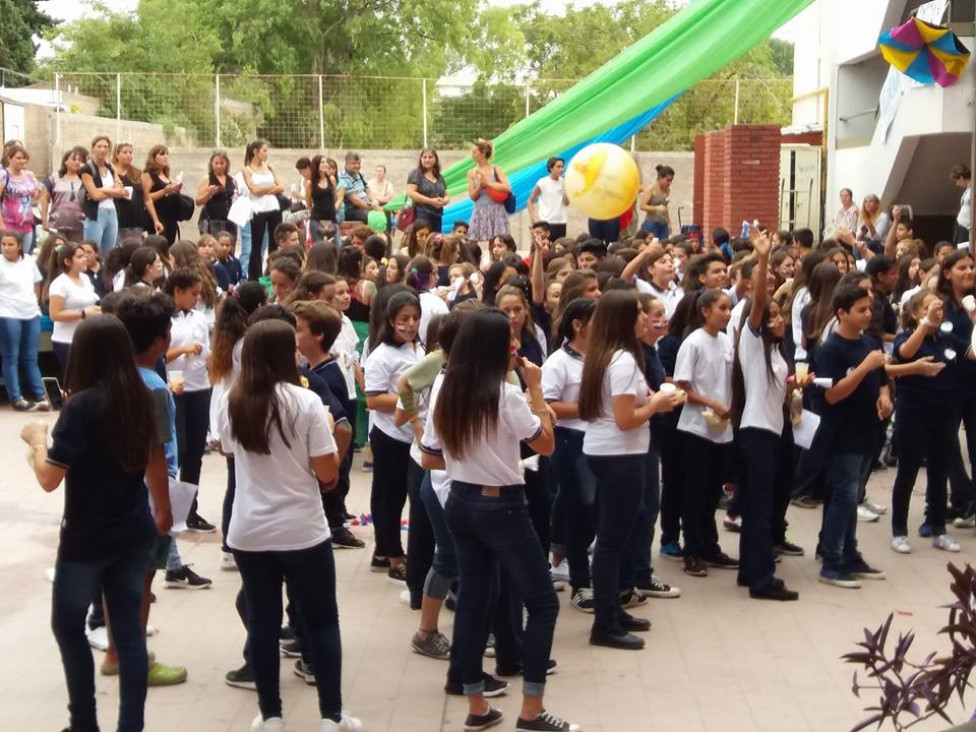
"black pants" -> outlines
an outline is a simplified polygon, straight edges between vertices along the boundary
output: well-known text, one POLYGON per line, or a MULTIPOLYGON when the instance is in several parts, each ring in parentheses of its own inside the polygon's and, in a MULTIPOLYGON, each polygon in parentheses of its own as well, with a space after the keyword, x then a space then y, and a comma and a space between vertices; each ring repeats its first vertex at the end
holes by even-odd
POLYGON ((236 491, 236 485, 235 462, 233 456, 226 456, 227 472, 227 479, 224 499, 222 508, 221 523, 221 545, 222 551, 227 552, 231 551, 226 543, 232 514, 234 498, 236 491))
POLYGON ((351 443, 350 448, 340 465, 336 486, 322 495, 322 501, 330 531, 334 532, 338 529, 343 527, 345 523, 346 510, 345 499, 350 489, 350 473, 354 455, 351 443))
POLYGON ((567 237, 567 224, 564 223, 560 224, 549 223, 550 231, 550 239, 554 241, 559 238, 567 237))
POLYGON ((661 544, 678 543, 680 538, 684 478, 683 473, 683 459, 676 426, 679 413, 662 415, 665 420, 660 451, 661 459, 661 483, 660 504, 661 544))
POLYGON ((754 591, 766 590, 772 583, 775 572, 775 537, 774 524, 783 522, 777 517, 784 504, 788 505, 792 475, 792 427, 788 425, 781 436, 765 429, 745 428, 738 431, 737 439, 739 450, 739 508, 742 520, 739 547, 739 577, 754 591))
POLYGON ((542 546, 544 554, 548 557, 551 543, 551 518, 552 498, 550 494, 549 469, 547 458, 540 456, 539 461, 539 471, 526 470, 524 475, 525 485, 525 494, 531 521, 542 546))
POLYGON ((410 501, 407 555, 408 559, 406 581, 411 597, 411 605, 419 606, 422 600, 424 584, 432 563, 435 546, 434 533, 424 504, 420 496, 420 489, 426 472, 412 457, 409 461, 408 476, 408 492, 410 501))
POLYGON ((931 526, 934 537, 945 533, 947 496, 947 471, 950 458, 958 443, 958 416, 936 407, 928 406, 918 410, 899 410, 897 435, 899 456, 897 472, 893 486, 892 513, 892 536, 908 536, 908 514, 911 496, 922 462, 926 461, 927 482, 926 497, 926 523, 931 526))
MULTIPOLYGON (((187 391, 174 397, 176 408, 176 427, 178 451, 179 475, 181 481, 199 486, 203 455, 206 447, 206 439, 209 426, 209 413, 211 389, 196 391, 187 391)), ((191 517, 197 510, 196 497, 191 507, 191 517)))
POLYGON ((401 538, 401 516, 407 496, 407 473, 411 459, 409 455, 410 444, 395 439, 387 435, 381 429, 375 428, 370 433, 370 442, 374 455, 374 465, 370 504, 374 526, 375 542, 375 552, 376 556, 399 558, 404 556, 401 538))
POLYGON ((963 395, 960 400, 961 415, 956 415, 950 453, 948 470, 951 489, 951 506, 963 515, 971 514, 973 502, 976 498, 973 481, 967 473, 959 444, 958 433, 960 419, 965 429, 967 454, 971 466, 976 464, 976 395, 963 395))
POLYGON ((682 522, 685 540, 684 556, 705 559, 715 556, 721 552, 715 520, 715 514, 728 474, 728 451, 731 445, 716 443, 682 430, 678 436, 683 445, 684 467, 684 488, 682 522))
POLYGON ((274 238, 274 230, 281 222, 282 218, 280 210, 255 213, 250 222, 252 245, 247 265, 248 271, 248 279, 255 282, 263 275, 262 243, 265 232, 268 231, 268 254, 276 250, 277 244, 274 238))
POLYGON ((171 246, 179 237, 180 232, 179 223, 175 218, 167 217, 160 217, 160 221, 164 228, 163 235, 171 246))
POLYGON ((614 243, 619 240, 620 232, 620 222, 619 218, 607 220, 597 220, 592 218, 588 220, 588 230, 591 236, 608 244, 614 243))

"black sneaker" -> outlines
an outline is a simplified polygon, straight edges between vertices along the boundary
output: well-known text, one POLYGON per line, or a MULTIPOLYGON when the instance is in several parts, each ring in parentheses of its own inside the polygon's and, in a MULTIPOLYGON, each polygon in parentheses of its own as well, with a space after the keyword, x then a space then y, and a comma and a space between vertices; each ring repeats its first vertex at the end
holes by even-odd
POLYGON ((225 681, 229 686, 251 690, 256 690, 256 685, 252 669, 248 664, 246 664, 238 669, 230 671, 225 674, 225 681))
POLYGON ((495 726, 501 723, 503 719, 503 713, 489 705, 486 713, 478 715, 472 714, 467 715, 464 725, 465 732, 479 732, 495 726))
POLYGON ((390 563, 388 558, 384 557, 378 557, 373 554, 370 565, 370 571, 375 572, 387 572, 390 568, 390 563))
POLYGON ((640 606, 646 604, 647 598, 642 592, 636 589, 631 589, 620 593, 620 600, 622 608, 630 608, 640 606))
POLYGON ((190 569, 190 565, 185 565, 179 570, 175 571, 167 570, 165 576, 165 587, 171 589, 208 589, 212 584, 212 580, 200 576, 190 569))
MULTIPOLYGON (((495 674, 499 677, 512 677, 522 675, 524 670, 523 665, 520 663, 510 667, 505 667, 500 665, 496 665, 495 674)), ((555 675, 558 664, 556 660, 550 658, 547 663, 546 675, 555 675)))
MULTIPOLYGON (((508 682, 497 678, 487 673, 483 673, 484 689, 483 695, 487 698, 492 698, 502 696, 507 690, 509 686, 508 682)), ((448 681, 444 688, 445 694, 457 696, 463 696, 463 687, 460 683, 456 684, 448 681)))
POLYGON ((301 658, 301 644, 296 638, 288 641, 280 642, 279 645, 280 650, 283 656, 291 658, 301 658))
POLYGON ((187 530, 199 533, 214 533, 216 529, 215 525, 207 521, 197 514, 192 514, 186 519, 187 530))
POLYGON ((314 674, 310 666, 301 659, 298 659, 295 664, 294 669, 294 674, 303 680, 307 685, 315 685, 316 682, 314 674))
POLYGON ((860 555, 855 560, 844 567, 844 570, 859 579, 870 580, 882 580, 886 579, 884 572, 868 565, 860 555))
POLYGON ((26 412, 33 411, 32 404, 25 399, 21 398, 12 404, 13 410, 21 412, 26 412))
POLYGON ((406 582, 407 574, 407 570, 406 563, 402 563, 397 566, 390 568, 387 573, 389 579, 396 582, 406 582))
POLYGON ((572 724, 544 710, 534 720, 527 720, 519 717, 516 724, 516 732, 581 732, 581 727, 576 724, 572 724))
POLYGON ((642 594, 652 598, 667 599, 680 597, 681 592, 679 588, 673 587, 662 581, 657 577, 653 575, 650 579, 637 582, 636 587, 642 594))
POLYGON ((584 613, 594 614, 594 601, 593 590, 590 588, 579 588, 573 592, 571 600, 571 606, 584 613))
POLYGON ((279 642, 283 643, 289 641, 294 640, 296 636, 294 629, 288 625, 283 625, 279 632, 279 642))
POLYGON ((781 583, 774 582, 768 587, 762 590, 756 591, 750 590, 749 594, 751 598, 756 599, 779 601, 795 601, 799 599, 799 593, 788 589, 781 583))
POLYGON ((805 550, 801 547, 787 540, 785 540, 776 546, 775 550, 777 554, 789 556, 804 556, 805 550))
POLYGON ((683 563, 683 571, 690 576, 699 577, 706 577, 709 573, 703 561, 696 557, 689 556, 684 558, 683 563))
POLYGON ((738 560, 733 558, 722 552, 718 552, 717 554, 710 557, 704 558, 704 564, 708 566, 724 569, 733 569, 738 568, 739 564, 738 560))
POLYGON ((365 543, 354 536, 348 528, 340 527, 332 532, 332 542, 335 549, 361 549, 365 547, 365 543))

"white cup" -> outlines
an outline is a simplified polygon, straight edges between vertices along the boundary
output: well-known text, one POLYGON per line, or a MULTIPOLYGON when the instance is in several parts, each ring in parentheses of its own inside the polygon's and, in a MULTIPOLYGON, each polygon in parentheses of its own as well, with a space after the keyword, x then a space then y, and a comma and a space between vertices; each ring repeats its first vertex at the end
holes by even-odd
POLYGON ((666 382, 661 384, 659 391, 666 394, 673 394, 677 392, 677 388, 675 384, 668 382, 666 382))
POLYGON ((976 298, 972 295, 968 295, 961 299, 961 303, 967 312, 972 313, 976 308, 976 298))
POLYGON ((125 197, 126 199, 131 200, 133 196, 133 187, 131 186, 126 186, 124 187, 125 197))
POLYGON ((177 389, 181 387, 184 383, 184 376, 182 370, 172 370, 167 373, 168 382, 172 388, 177 389))
POLYGON ((808 375, 809 371, 809 366, 807 362, 796 362, 795 367, 795 376, 797 381, 802 381, 806 379, 808 375))

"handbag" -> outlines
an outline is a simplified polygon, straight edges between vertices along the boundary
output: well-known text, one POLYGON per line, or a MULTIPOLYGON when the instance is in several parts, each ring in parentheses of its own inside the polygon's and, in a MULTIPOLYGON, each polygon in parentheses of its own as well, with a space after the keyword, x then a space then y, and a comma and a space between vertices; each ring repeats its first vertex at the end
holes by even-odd
POLYGON ((416 218, 416 209, 411 205, 406 205, 397 213, 396 222, 396 228, 401 231, 404 231, 413 224, 416 218))
POLYGON ((507 214, 511 215, 516 212, 516 199, 513 193, 509 192, 507 197, 504 202, 504 207, 507 214))
POLYGON ((183 194, 179 194, 178 197, 176 211, 176 221, 189 221, 193 216, 195 205, 194 199, 187 195, 183 194))

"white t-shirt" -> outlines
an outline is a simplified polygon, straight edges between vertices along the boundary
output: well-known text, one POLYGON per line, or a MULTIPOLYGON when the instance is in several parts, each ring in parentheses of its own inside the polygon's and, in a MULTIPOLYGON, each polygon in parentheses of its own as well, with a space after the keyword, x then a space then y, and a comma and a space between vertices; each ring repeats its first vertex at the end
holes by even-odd
MULTIPOLYGON (((63 273, 52 282, 49 288, 49 297, 64 297, 64 309, 71 310, 85 310, 98 302, 99 298, 90 279, 84 275, 80 275, 80 284, 74 282, 67 274, 63 273)), ((81 320, 74 320, 69 322, 61 321, 55 321, 53 326, 52 341, 60 343, 71 343, 75 332, 81 320)))
MULTIPOLYGON (((441 443, 434 427, 434 420, 430 419, 426 422, 423 438, 423 451, 444 456, 447 476, 452 480, 485 486, 523 485, 524 481, 520 467, 520 442, 530 442, 538 437, 542 428, 540 418, 532 412, 520 387, 504 381, 500 390, 498 420, 494 432, 482 436, 478 444, 470 447, 467 454, 460 461, 446 451, 442 453, 441 443)), ((428 414, 433 415, 444 376, 439 374, 432 388, 428 414)))
POLYGON ((638 292, 652 295, 657 299, 661 301, 665 309, 665 313, 668 319, 671 318, 678 304, 684 296, 684 290, 672 282, 667 290, 661 290, 652 282, 647 281, 637 277, 634 281, 638 292))
POLYGON ((619 428, 614 415, 613 396, 634 395, 636 407, 642 406, 648 398, 649 389, 643 373, 632 354, 621 349, 613 354, 603 378, 600 415, 599 419, 588 423, 584 438, 583 447, 584 454, 597 456, 612 455, 626 455, 646 453, 650 445, 649 421, 635 429, 624 431, 619 428))
POLYGON ((265 455, 246 451, 233 439, 228 411, 228 394, 223 395, 217 410, 217 433, 222 450, 235 458, 236 489, 227 542, 231 548, 246 551, 297 551, 318 545, 332 537, 325 516, 318 482, 311 468, 311 458, 336 453, 338 448, 328 427, 326 408, 315 393, 295 385, 282 383, 275 388, 290 448, 274 425, 269 431, 270 454, 265 455))
MULTIPOLYGON (((578 402, 583 366, 583 356, 570 349, 567 344, 552 353, 544 363, 542 369, 542 386, 544 398, 548 402, 562 402, 573 403, 578 402)), ((584 433, 588 427, 587 423, 577 417, 570 419, 557 419, 556 423, 559 427, 577 430, 584 433)))
POLYGON ((960 208, 956 221, 957 225, 963 228, 970 228, 972 225, 972 187, 967 187, 963 192, 961 197, 960 208))
POLYGON ((342 326, 339 334, 334 342, 330 353, 341 367, 346 383, 349 399, 356 398, 355 365, 359 359, 357 348, 359 339, 351 320, 343 313, 342 318, 342 326))
POLYGON ((34 286, 43 279, 33 260, 29 257, 22 257, 12 262, 0 255, 0 317, 22 320, 30 320, 41 315, 34 286))
MULTIPOLYGON (((114 177, 111 171, 107 171, 107 173, 102 176, 102 189, 109 189, 114 188, 115 184, 114 177)), ((115 199, 110 197, 103 200, 98 203, 98 209, 115 210, 115 199)))
MULTIPOLYGON (((692 391, 711 398, 728 407, 732 401, 731 377, 733 353, 732 341, 725 332, 720 332, 714 337, 699 327, 685 339, 678 351, 673 381, 688 383, 692 391)), ((678 423, 678 430, 691 433, 715 443, 727 443, 733 440, 731 420, 726 420, 724 428, 711 427, 705 420, 703 414, 704 406, 688 402, 683 407, 678 423)))
POLYGON ((750 322, 743 326, 739 339, 737 354, 743 375, 745 391, 745 401, 740 426, 769 430, 778 436, 782 433, 784 425, 783 409, 786 395, 788 367, 778 348, 771 352, 771 361, 774 375, 771 380, 767 367, 764 352, 765 347, 759 334, 754 331, 750 322))
POLYGON ((428 291, 421 292, 419 296, 421 315, 418 333, 421 343, 427 345, 427 334, 431 320, 438 315, 446 315, 449 311, 447 304, 439 297, 435 294, 428 291))
MULTIPOLYGON (((367 358, 365 364, 365 393, 367 397, 385 394, 398 394, 397 382, 399 377, 420 360, 423 355, 423 350, 418 344, 406 343, 396 347, 382 342, 367 358)), ((409 422, 397 428, 394 423, 394 413, 371 411, 374 426, 390 437, 403 443, 411 443, 413 439, 413 432, 409 422)))
POLYGON ((179 311, 172 317, 172 329, 171 348, 175 348, 193 343, 200 343, 203 348, 202 353, 195 355, 185 354, 166 364, 167 372, 182 371, 185 385, 185 391, 189 392, 205 390, 211 387, 206 365, 210 352, 209 328, 203 313, 197 310, 179 311))
POLYGON ((795 347, 794 361, 803 361, 807 359, 807 354, 803 345, 804 340, 803 333, 802 319, 801 317, 803 308, 811 301, 811 296, 807 287, 803 286, 797 292, 792 303, 791 312, 791 329, 795 347))
POLYGON ((538 201, 538 214, 541 220, 551 224, 567 224, 567 208, 564 202, 565 188, 564 178, 560 177, 557 181, 548 175, 537 181, 536 185, 540 190, 538 201))
POLYGON ((743 298, 732 308, 730 320, 726 330, 734 344, 739 332, 742 322, 743 311, 748 298, 743 298))

